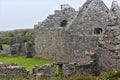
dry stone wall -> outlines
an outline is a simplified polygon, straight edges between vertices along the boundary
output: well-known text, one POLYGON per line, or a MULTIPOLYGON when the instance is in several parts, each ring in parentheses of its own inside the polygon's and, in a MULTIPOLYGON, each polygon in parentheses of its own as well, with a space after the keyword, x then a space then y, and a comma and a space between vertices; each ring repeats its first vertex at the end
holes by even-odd
POLYGON ((52 77, 56 77, 56 67, 55 63, 51 63, 53 64, 49 64, 42 66, 38 67, 40 66, 35 66, 37 67, 33 68, 33 74, 36 78, 38 76, 39 77, 43 77, 47 78, 48 76, 48 78, 52 77))
POLYGON ((80 65, 76 63, 72 62, 71 63, 67 62, 63 61, 65 62, 55 62, 51 64, 42 66, 41 67, 37 66, 34 68, 33 69, 33 74, 35 79, 38 80, 41 78, 50 79, 51 77, 66 76, 71 76, 77 74, 85 74, 92 73, 93 75, 93 69, 96 69, 97 72, 98 70, 96 68, 91 65, 94 63, 84 65, 80 65))
POLYGON ((28 77, 29 73, 27 70, 24 70, 26 69, 19 66, 16 65, 18 64, 0 64, 0 79, 2 80, 6 79, 7 80, 11 79, 12 80, 15 78, 19 79, 19 78, 23 79, 21 78, 26 79, 28 77))

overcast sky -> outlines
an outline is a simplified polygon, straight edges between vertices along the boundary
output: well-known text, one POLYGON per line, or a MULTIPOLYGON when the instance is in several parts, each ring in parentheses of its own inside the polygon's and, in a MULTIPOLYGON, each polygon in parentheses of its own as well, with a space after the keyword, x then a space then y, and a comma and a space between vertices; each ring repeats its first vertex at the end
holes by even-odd
MULTIPOLYGON (((55 9, 60 9, 60 5, 63 4, 70 4, 71 6, 77 10, 78 10, 79 7, 83 5, 83 3, 87 0, 0 0, 0 31, 10 30, 19 29, 30 28, 34 28, 34 24, 38 24, 36 23, 39 22, 45 19, 46 19, 46 18, 49 14, 53 14, 55 9)), ((112 2, 112 0, 103 0, 108 7, 110 8, 110 6, 112 2)), ((120 0, 117 1, 120 3, 120 0)))

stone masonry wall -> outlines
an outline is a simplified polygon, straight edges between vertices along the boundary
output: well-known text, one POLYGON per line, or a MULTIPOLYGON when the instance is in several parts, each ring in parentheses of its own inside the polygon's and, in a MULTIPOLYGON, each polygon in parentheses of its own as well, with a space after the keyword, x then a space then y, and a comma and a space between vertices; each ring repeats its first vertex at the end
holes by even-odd
POLYGON ((41 78, 47 78, 56 77, 61 75, 66 76, 71 76, 77 74, 83 73, 84 74, 88 73, 92 73, 91 70, 92 72, 92 67, 91 69, 92 65, 91 64, 81 65, 80 65, 76 63, 61 62, 55 62, 53 63, 48 65, 40 66, 42 67, 37 66, 34 68, 33 69, 33 74, 35 79, 38 80, 41 78))
POLYGON ((94 61, 91 56, 96 55, 97 55, 99 59, 98 62, 100 66, 104 69, 106 68, 106 70, 109 66, 111 67, 116 63, 115 67, 116 66, 119 66, 118 62, 120 61, 119 57, 120 49, 119 39, 120 39, 119 35, 120 29, 120 8, 116 1, 113 1, 111 9, 108 9, 102 0, 87 0, 84 5, 80 8, 78 12, 74 11, 74 9, 70 7, 63 5, 61 11, 55 11, 55 15, 51 15, 44 21, 35 25, 35 46, 36 56, 43 58, 48 59, 59 61, 77 62, 78 63, 81 65, 90 64, 88 63, 94 62, 94 61), (117 59, 113 59, 113 58, 115 55, 117 59), (68 16, 69 14, 69 18, 68 16))
POLYGON ((0 64, 0 79, 2 80, 6 79, 10 79, 19 78, 17 79, 22 78, 24 79, 28 77, 27 76, 29 75, 29 72, 23 68, 19 66, 18 66, 15 64, 0 64))
POLYGON ((61 8, 61 10, 56 10, 54 15, 49 15, 47 19, 41 23, 38 23, 38 25, 35 25, 35 51, 37 52, 37 56, 42 58, 56 60, 63 60, 63 61, 67 59, 65 58, 68 56, 65 51, 65 41, 63 32, 64 28, 65 27, 69 24, 76 14, 77 13, 74 9, 69 6, 69 8, 67 5, 67 7, 63 5, 61 5, 62 10, 61 8), (67 56, 65 57, 62 56, 67 56))

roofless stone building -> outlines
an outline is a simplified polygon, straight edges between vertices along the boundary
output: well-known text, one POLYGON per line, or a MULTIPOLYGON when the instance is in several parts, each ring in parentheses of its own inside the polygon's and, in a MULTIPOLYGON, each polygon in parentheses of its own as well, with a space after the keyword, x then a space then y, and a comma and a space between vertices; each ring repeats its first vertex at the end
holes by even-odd
POLYGON ((49 59, 57 61, 61 61, 76 62, 81 65, 90 64, 94 62, 94 66, 96 62, 96 60, 98 65, 100 65, 105 68, 118 67, 120 67, 120 19, 120 8, 117 2, 118 1, 113 1, 112 4, 111 8, 109 10, 102 0, 87 0, 82 7, 80 7, 78 11, 75 11, 75 9, 71 7, 67 4, 68 5, 61 5, 61 10, 55 10, 55 12, 53 15, 49 15, 46 20, 35 25, 35 46, 36 56, 41 57, 39 58, 49 59), (97 56, 97 58, 94 57, 97 56))

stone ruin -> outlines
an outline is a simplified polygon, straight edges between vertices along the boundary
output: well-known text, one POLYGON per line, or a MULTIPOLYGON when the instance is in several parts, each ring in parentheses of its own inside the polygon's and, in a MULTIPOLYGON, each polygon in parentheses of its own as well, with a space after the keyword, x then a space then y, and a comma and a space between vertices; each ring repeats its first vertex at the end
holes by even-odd
MULTIPOLYGON (((35 50, 37 54, 36 55, 36 56, 48 59, 52 59, 57 60, 57 58, 61 58, 66 55, 68 54, 64 54, 65 50, 63 49, 65 49, 64 42, 65 41, 62 36, 64 34, 63 29, 64 28, 69 24, 70 24, 70 23, 77 13, 72 7, 63 7, 66 9, 62 10, 55 10, 55 14, 53 15, 49 15, 45 21, 37 23, 39 24, 34 26, 36 26, 35 29, 35 50), (37 53, 38 52, 40 53, 37 53), (49 56, 46 56, 47 55, 49 56)), ((62 5, 61 5, 62 7, 64 6, 62 5)))
POLYGON ((0 67, 0 79, 3 80, 14 80, 12 79, 17 78, 18 79, 22 77, 24 79, 26 79, 28 77, 29 73, 26 69, 21 67, 16 64, 2 64, 1 62, 0 67))
POLYGON ((10 53, 9 54, 13 56, 14 55, 20 55, 21 53, 21 44, 19 43, 15 43, 17 44, 10 45, 9 50, 10 48, 10 53))
MULTIPOLYGON (((99 75, 101 71, 106 70, 117 70, 120 66, 120 8, 117 2, 118 1, 113 1, 112 4, 111 9, 108 9, 107 7, 102 0, 87 0, 82 7, 80 7, 78 11, 75 11, 75 9, 71 7, 67 4, 63 5, 61 5, 61 10, 55 10, 55 12, 53 15, 49 15, 46 20, 35 25, 35 48, 36 56, 41 58, 48 59, 56 61, 57 62, 48 65, 40 66, 42 67, 36 66, 33 70, 33 74, 36 80, 40 77, 46 78, 55 77, 61 73, 66 76, 70 76, 76 74, 80 74, 80 73, 84 74, 91 73, 95 75, 99 75)), ((0 66, 0 76, 7 76, 7 78, 14 76, 18 76, 21 75, 25 77, 29 74, 28 73, 24 68, 19 67, 15 65, 4 65, 0 66)), ((9 48, 11 56, 12 55, 19 54, 19 45, 20 44, 16 43, 9 48)), ((31 47, 29 46, 23 46, 24 50, 22 50, 26 53, 27 53, 26 57, 31 57, 31 47)), ((16 41, 19 42, 19 40, 16 41)))
POLYGON ((11 56, 15 56, 26 55, 27 58, 31 58, 34 52, 34 46, 32 42, 31 41, 27 41, 27 42, 20 44, 22 43, 9 44, 9 47, 2 50, 0 50, 1 53, 11 56))
POLYGON ((26 56, 27 58, 31 58, 32 57, 33 49, 33 45, 31 41, 27 41, 25 44, 25 48, 26 56))
POLYGON ((35 25, 35 48, 36 56, 41 58, 53 60, 57 62, 57 61, 76 62, 78 66, 79 65, 82 65, 87 66, 88 64, 91 65, 94 70, 92 70, 96 75, 99 73, 96 73, 97 71, 110 69, 111 70, 117 69, 120 65, 120 8, 117 2, 117 1, 114 0, 112 3, 111 9, 110 9, 106 6, 102 0, 87 0, 81 8, 77 11, 73 8, 68 5, 61 5, 61 10, 55 10, 55 12, 53 15, 49 15, 46 20, 35 25))
POLYGON ((32 73, 35 79, 36 80, 40 80, 38 79, 42 77, 45 78, 56 77, 56 64, 54 63, 50 64, 47 64, 43 66, 38 67, 40 66, 35 66, 35 68, 33 68, 33 72, 32 73))
MULTIPOLYGON (((101 71, 97 70, 97 68, 93 67, 96 65, 93 63, 84 65, 80 65, 74 62, 69 62, 71 63, 67 62, 56 62, 42 66, 38 67, 40 66, 35 66, 35 68, 33 68, 33 73, 32 73, 35 79, 36 80, 40 80, 38 79, 43 78, 48 79, 52 77, 63 76, 71 76, 77 74, 91 74, 96 75, 96 76, 100 74, 100 72, 101 71)), ((97 67, 97 63, 96 66, 97 67)))

